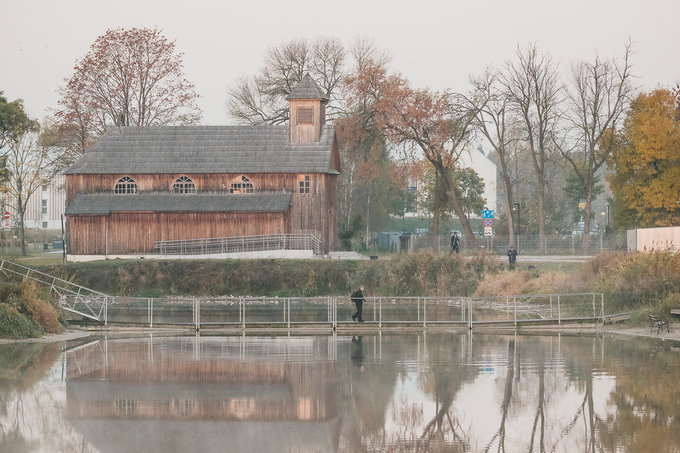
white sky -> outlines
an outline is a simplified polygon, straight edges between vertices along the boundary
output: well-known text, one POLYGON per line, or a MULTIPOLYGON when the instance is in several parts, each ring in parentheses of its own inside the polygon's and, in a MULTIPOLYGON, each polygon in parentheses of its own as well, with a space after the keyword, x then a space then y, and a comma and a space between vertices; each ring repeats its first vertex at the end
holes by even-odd
POLYGON ((413 86, 468 91, 468 75, 481 73, 485 68, 514 58, 516 47, 535 41, 540 50, 549 52, 565 71, 576 60, 592 60, 596 52, 607 58, 621 55, 628 37, 634 42, 633 65, 641 88, 647 90, 660 86, 668 87, 680 81, 680 0, 577 0, 558 2, 547 0, 410 0, 354 0, 330 1, 308 0, 271 1, 195 0, 191 2, 176 0, 0 0, 0 90, 10 102, 21 97, 30 117, 41 119, 57 107, 57 90, 71 74, 75 62, 86 54, 93 41, 111 27, 159 27, 184 55, 185 74, 196 85, 205 124, 230 124, 225 110, 226 92, 240 77, 256 73, 261 68, 266 48, 299 38, 335 37, 347 44, 357 35, 369 38, 393 57, 392 69, 408 78, 413 86))

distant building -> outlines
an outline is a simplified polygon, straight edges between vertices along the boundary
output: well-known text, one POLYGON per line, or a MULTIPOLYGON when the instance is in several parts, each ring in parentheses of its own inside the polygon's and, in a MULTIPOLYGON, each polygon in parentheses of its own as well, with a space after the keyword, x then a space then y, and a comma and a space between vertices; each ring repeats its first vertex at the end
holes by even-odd
POLYGON ((66 192, 65 189, 65 178, 61 173, 53 178, 51 182, 45 184, 38 190, 32 194, 25 206, 24 226, 28 229, 34 229, 53 230, 61 231, 62 225, 62 217, 65 211, 66 192))
MULTIPOLYGON (((466 168, 471 168, 476 171, 485 184, 484 191, 482 196, 486 199, 486 208, 497 213, 497 165, 490 159, 479 149, 472 149, 462 153, 458 162, 461 167, 466 168)), ((470 217, 477 217, 474 214, 470 217)))

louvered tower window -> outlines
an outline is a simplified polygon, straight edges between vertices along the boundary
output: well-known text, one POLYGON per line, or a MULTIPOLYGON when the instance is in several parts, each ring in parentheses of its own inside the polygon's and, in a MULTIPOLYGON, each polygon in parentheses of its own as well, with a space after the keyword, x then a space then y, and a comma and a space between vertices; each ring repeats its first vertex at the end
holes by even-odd
POLYGON ((196 193, 196 188, 194 183, 191 179, 186 176, 182 176, 176 180, 173 185, 173 193, 196 193))
POLYGON ((118 180, 114 188, 114 194, 133 194, 138 193, 138 187, 136 182, 130 176, 125 176, 118 180))

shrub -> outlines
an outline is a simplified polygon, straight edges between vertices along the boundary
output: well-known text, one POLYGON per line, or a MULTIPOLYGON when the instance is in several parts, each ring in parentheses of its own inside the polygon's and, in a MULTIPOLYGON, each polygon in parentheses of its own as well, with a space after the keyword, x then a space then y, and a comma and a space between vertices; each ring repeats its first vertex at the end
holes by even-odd
POLYGON ((43 329, 37 323, 21 313, 14 307, 8 304, 0 304, 0 337, 5 338, 17 339, 24 338, 35 338, 40 337, 43 333, 43 329))

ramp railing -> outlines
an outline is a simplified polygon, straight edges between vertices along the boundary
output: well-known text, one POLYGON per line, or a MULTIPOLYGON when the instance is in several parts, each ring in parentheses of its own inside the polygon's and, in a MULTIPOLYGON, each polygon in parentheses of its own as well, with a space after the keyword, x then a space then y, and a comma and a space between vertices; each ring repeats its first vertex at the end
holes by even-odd
POLYGON ((260 235, 194 239, 158 241, 154 242, 154 248, 162 255, 190 255, 236 253, 276 250, 311 250, 315 255, 319 255, 321 251, 321 240, 310 234, 272 234, 268 235, 260 235))

